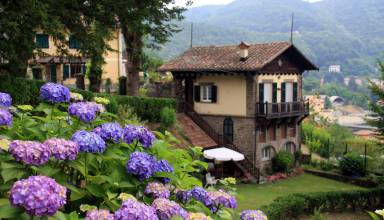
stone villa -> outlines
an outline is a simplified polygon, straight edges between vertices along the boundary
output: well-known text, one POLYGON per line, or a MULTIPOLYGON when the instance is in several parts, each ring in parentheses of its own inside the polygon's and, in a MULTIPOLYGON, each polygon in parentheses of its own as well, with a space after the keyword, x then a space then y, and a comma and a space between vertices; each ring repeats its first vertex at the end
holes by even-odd
POLYGON ((299 124, 309 113, 309 107, 307 102, 303 100, 302 91, 302 73, 309 70, 317 70, 319 69, 293 45, 286 42, 279 42, 250 45, 243 42, 239 45, 229 46, 215 46, 193 47, 180 56, 160 67, 159 71, 172 73, 175 81, 179 107, 179 111, 183 116, 183 120, 195 123, 211 140, 202 142, 203 137, 192 138, 192 143, 201 141, 199 145, 206 149, 216 148, 223 146, 232 149, 245 155, 245 160, 235 164, 246 174, 255 176, 270 169, 271 159, 276 152, 284 150, 293 153, 300 148, 300 139, 299 124))

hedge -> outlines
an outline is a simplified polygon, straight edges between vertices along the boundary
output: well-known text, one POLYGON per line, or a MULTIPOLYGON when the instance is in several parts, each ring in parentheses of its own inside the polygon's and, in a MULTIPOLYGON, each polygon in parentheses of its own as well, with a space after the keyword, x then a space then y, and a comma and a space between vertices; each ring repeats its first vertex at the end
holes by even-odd
MULTIPOLYGON (((166 107, 176 109, 176 99, 160 98, 137 97, 103 94, 95 94, 89 91, 75 89, 71 89, 71 91, 79 93, 83 95, 84 99, 91 100, 96 96, 103 96, 111 99, 111 104, 106 107, 114 113, 117 113, 117 105, 126 105, 131 107, 136 115, 144 121, 153 122, 160 122, 160 118, 161 110, 166 107)), ((15 105, 24 104, 38 105, 40 102, 39 93, 40 87, 46 82, 38 80, 33 80, 22 78, 18 78, 7 76, 0 76, 0 91, 8 93, 12 96, 15 105)))
POLYGON ((261 210, 265 212, 269 220, 295 219, 304 214, 312 215, 316 209, 329 212, 337 212, 347 210, 371 210, 376 208, 380 208, 384 201, 384 189, 377 188, 375 189, 344 192, 323 192, 319 193, 293 194, 288 196, 280 197, 273 201, 273 203, 269 205, 261 207, 261 210))

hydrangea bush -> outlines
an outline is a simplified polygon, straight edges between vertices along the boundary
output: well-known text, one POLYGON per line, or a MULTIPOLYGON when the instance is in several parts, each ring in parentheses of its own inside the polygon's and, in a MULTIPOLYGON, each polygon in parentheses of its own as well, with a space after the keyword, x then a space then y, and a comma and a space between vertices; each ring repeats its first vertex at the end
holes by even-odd
MULTIPOLYGON (((53 83, 47 83, 41 87, 40 98, 44 101, 39 106, 31 107, 26 111, 19 107, 9 112, 11 98, 0 92, 0 107, 10 115, 3 117, 0 111, 0 132, 2 145, 0 151, 0 219, 47 219, 45 218, 75 220, 80 219, 133 220, 208 219, 237 219, 239 215, 233 212, 237 205, 235 197, 230 191, 223 189, 204 189, 200 180, 202 171, 207 168, 207 164, 201 161, 202 153, 198 147, 185 150, 176 148, 178 141, 169 133, 153 132, 143 126, 120 124, 116 115, 104 111, 104 105, 93 102, 86 102, 72 94, 72 98, 67 88, 53 83)), ((107 103, 107 100, 95 100, 101 103, 107 103)), ((244 214, 244 216, 254 216, 258 219, 257 215, 244 214)))

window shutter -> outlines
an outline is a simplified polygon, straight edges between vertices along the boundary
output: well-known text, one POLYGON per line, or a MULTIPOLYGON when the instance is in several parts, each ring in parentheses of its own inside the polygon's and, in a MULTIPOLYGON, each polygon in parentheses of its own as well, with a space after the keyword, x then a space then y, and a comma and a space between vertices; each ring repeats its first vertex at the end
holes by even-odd
POLYGON ((87 66, 86 65, 82 65, 81 68, 81 73, 85 75, 87 70, 87 66))
POLYGON ((259 102, 262 103, 264 102, 264 84, 263 83, 259 83, 259 102))
POLYGON ((286 83, 281 83, 281 102, 285 102, 286 100, 286 83))
POLYGON ((200 97, 200 86, 194 86, 194 98, 195 102, 200 102, 201 98, 200 97))
POLYGON ((37 48, 49 48, 49 35, 45 34, 36 34, 36 44, 37 48))
POLYGON ((212 97, 212 103, 216 103, 217 101, 217 86, 211 86, 211 87, 212 92, 211 90, 212 97))
POLYGON ((272 91, 273 89, 272 94, 273 94, 272 101, 273 103, 277 103, 277 83, 273 83, 273 86, 272 91))
POLYGON ((298 101, 298 83, 296 82, 294 83, 293 84, 293 101, 296 102, 298 101))
POLYGON ((68 78, 69 78, 69 65, 64 65, 63 70, 63 78, 64 80, 68 78))

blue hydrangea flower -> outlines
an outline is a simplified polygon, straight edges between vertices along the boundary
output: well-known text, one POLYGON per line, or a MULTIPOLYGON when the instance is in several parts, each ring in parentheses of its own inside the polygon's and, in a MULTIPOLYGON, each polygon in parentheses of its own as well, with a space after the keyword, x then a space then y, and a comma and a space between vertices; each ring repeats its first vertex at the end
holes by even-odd
POLYGON ((192 198, 192 194, 190 190, 185 191, 179 190, 178 192, 177 190, 176 197, 179 201, 180 201, 184 203, 186 203, 192 198))
POLYGON ((69 102, 70 98, 70 92, 68 88, 59 84, 51 83, 45 83, 40 89, 40 96, 42 100, 52 103, 56 103, 69 102))
POLYGON ((13 117, 12 115, 8 110, 4 109, 0 109, 0 126, 6 126, 11 127, 13 122, 13 117))
POLYGON ((114 143, 118 143, 122 137, 123 133, 123 130, 119 123, 113 122, 111 123, 106 123, 94 129, 93 132, 99 135, 106 141, 110 140, 114 142, 114 143))
POLYGON ((143 126, 127 125, 126 125, 124 129, 123 137, 124 135, 124 140, 127 144, 131 144, 132 143, 136 140, 140 142, 142 145, 143 146, 147 148, 151 147, 153 143, 155 140, 155 135, 150 131, 144 127, 143 126))
POLYGON ((154 172, 154 168, 156 163, 156 159, 152 156, 146 153, 142 152, 135 152, 130 155, 130 158, 127 163, 126 168, 127 172, 138 176, 141 180, 150 178, 153 174, 154 172))
POLYGON ((88 132, 83 130, 80 130, 73 134, 73 135, 71 140, 75 142, 79 145, 80 149, 81 152, 96 153, 101 153, 105 151, 106 147, 106 145, 103 139, 98 135, 92 132, 88 132))
POLYGON ((121 207, 121 208, 116 211, 114 216, 114 220, 158 220, 155 209, 152 207, 146 205, 133 199, 129 199, 123 203, 121 207))
MULTIPOLYGON (((158 160, 155 166, 155 172, 165 172, 174 173, 174 170, 172 166, 165 160, 160 160, 159 162, 158 160)), ((170 181, 170 179, 168 178, 164 178, 161 180, 165 183, 169 183, 170 181)))
POLYGON ((222 190, 218 190, 220 191, 209 191, 208 193, 208 197, 213 201, 212 205, 211 205, 206 206, 212 210, 210 211, 216 212, 219 206, 220 207, 233 208, 233 209, 237 207, 237 202, 234 196, 231 195, 222 190))
POLYGON ((9 198, 12 205, 17 206, 23 207, 29 215, 34 216, 52 216, 61 208, 66 204, 66 195, 67 189, 63 186, 59 185, 54 179, 44 176, 30 176, 29 178, 20 180, 14 183, 11 189, 9 198))
POLYGON ((101 111, 100 110, 100 107, 99 109, 98 104, 90 102, 77 102, 75 103, 71 103, 69 107, 68 108, 68 113, 72 116, 76 117, 82 121, 86 123, 90 123, 91 122, 96 118, 97 112, 101 111))
POLYGON ((242 211, 240 216, 241 220, 268 220, 267 216, 261 211, 257 210, 246 210, 242 211))
POLYGON ((0 92, 0 106, 3 107, 7 108, 11 106, 12 104, 12 99, 10 95, 9 94, 0 92))
POLYGON ((175 217, 180 217, 184 219, 188 219, 189 215, 188 212, 183 209, 180 205, 173 201, 163 198, 156 198, 152 204, 152 207, 156 209, 157 214, 160 220, 168 220, 175 217))
POLYGON ((209 197, 208 192, 204 189, 200 187, 195 187, 190 191, 193 198, 199 201, 205 205, 205 206, 210 207, 213 203, 212 199, 209 197))

